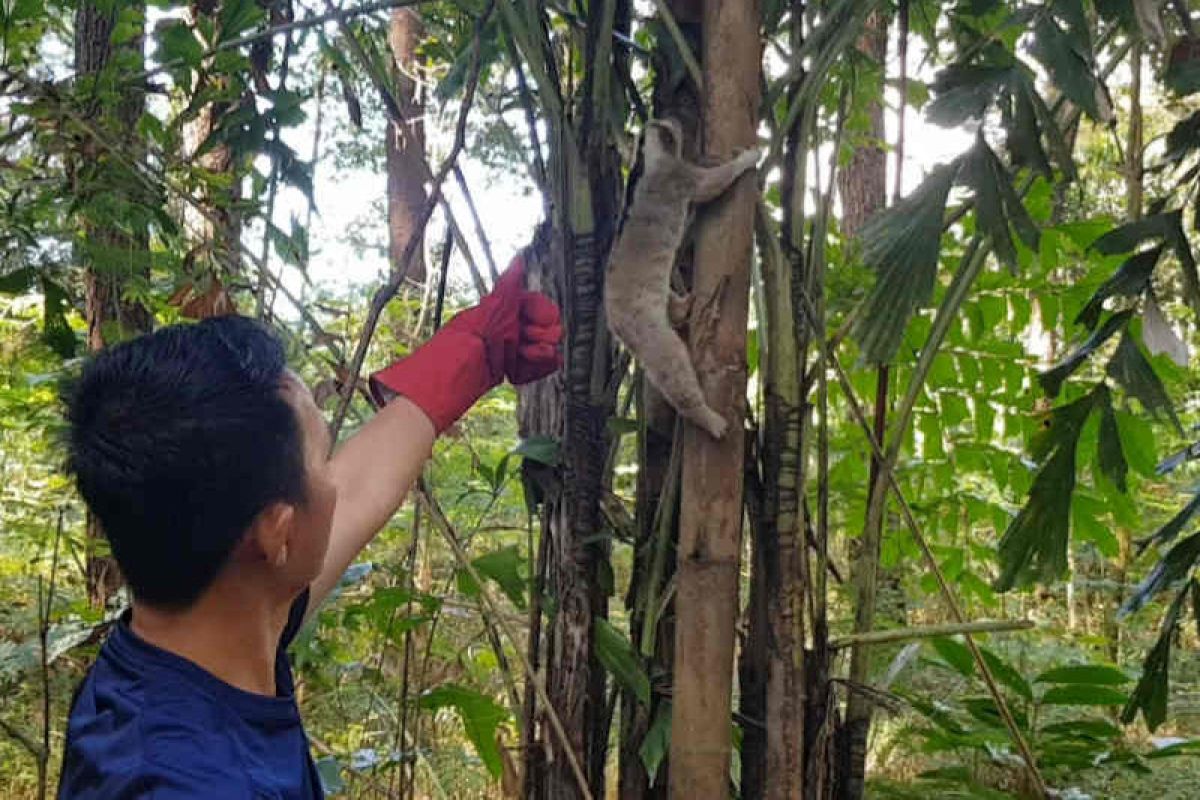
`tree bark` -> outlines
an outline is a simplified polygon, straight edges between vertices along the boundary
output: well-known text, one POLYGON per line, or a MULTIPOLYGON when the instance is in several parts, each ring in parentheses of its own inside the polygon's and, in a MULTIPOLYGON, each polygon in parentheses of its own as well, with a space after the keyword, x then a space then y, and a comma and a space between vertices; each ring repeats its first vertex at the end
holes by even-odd
MULTIPOLYGON (((394 8, 390 18, 388 40, 391 52, 394 95, 403 119, 403 124, 388 120, 386 136, 387 200, 388 204, 389 257, 393 271, 404 267, 400 261, 408 243, 418 229, 418 219, 427 201, 425 182, 429 169, 426 158, 424 123, 424 102, 418 79, 419 68, 417 50, 424 33, 422 20, 416 8, 394 8)), ((426 278, 425 248, 419 247, 408 266, 407 280, 422 285, 426 278)))
MULTIPOLYGON (((124 297, 127 278, 146 274, 145 261, 139 257, 147 250, 146 232, 137 228, 134 214, 123 231, 112 217, 95 219, 84 209, 82 222, 88 241, 103 258, 84 256, 85 313, 88 349, 94 353, 117 340, 150 330, 153 318, 141 304, 124 297), (126 264, 113 263, 112 253, 129 252, 131 257, 126 264)), ((126 173, 130 167, 119 159, 139 158, 140 149, 134 140, 137 123, 144 109, 144 92, 140 86, 118 86, 118 100, 110 106, 101 101, 98 87, 93 88, 94 97, 84 103, 84 115, 110 138, 128 145, 118 154, 92 139, 81 142, 75 174, 86 168, 102 183, 76 195, 103 190, 103 178, 109 170, 126 173)), ((76 10, 74 43, 76 76, 104 84, 119 78, 107 68, 118 51, 126 59, 141 60, 143 37, 139 35, 115 46, 112 40, 118 13, 132 13, 144 20, 144 3, 110 4, 82 2, 76 10)), ((101 554, 98 542, 104 536, 96 519, 89 511, 87 523, 86 585, 90 601, 101 608, 123 583, 114 558, 101 554)), ((126 66, 124 71, 139 72, 137 66, 126 66)))
MULTIPOLYGON (((729 796, 731 732, 731 689, 738 599, 741 540, 748 297, 756 182, 744 176, 731 191, 698 216, 696 236, 694 311, 690 326, 690 348, 709 403, 731 422, 730 431, 719 441, 694 426, 684 426, 682 511, 677 559, 676 634, 670 788, 672 798, 720 798, 729 796)), ((754 144, 760 99, 761 49, 758 0, 704 0, 703 15, 705 85, 702 94, 705 152, 723 158, 754 144)))
MULTIPOLYGON (((847 237, 855 236, 867 219, 886 204, 886 156, 882 146, 885 135, 882 102, 879 94, 874 92, 868 109, 869 125, 865 141, 856 146, 850 164, 837 176, 842 205, 842 232, 847 237)), ((870 496, 876 492, 886 492, 879 478, 880 464, 872 457, 869 482, 868 515, 855 565, 856 608, 854 631, 862 634, 873 629, 877 601, 878 571, 883 524, 885 498, 870 496)), ((847 702, 841 758, 844 768, 846 798, 856 799, 863 797, 868 739, 872 709, 872 699, 860 692, 851 692, 847 702)), ((874 12, 867 19, 857 47, 865 56, 879 63, 881 70, 886 69, 888 19, 882 12, 874 12)), ((884 364, 877 371, 874 432, 879 441, 885 441, 889 368, 884 364)), ((852 648, 849 678, 853 682, 865 685, 869 676, 869 646, 861 644, 852 648)))

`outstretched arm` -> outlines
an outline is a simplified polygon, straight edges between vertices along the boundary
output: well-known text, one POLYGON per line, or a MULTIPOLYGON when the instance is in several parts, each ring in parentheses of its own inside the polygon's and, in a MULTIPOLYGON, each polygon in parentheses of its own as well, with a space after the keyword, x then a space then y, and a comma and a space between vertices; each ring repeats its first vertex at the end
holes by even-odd
POLYGON ((518 386, 556 372, 562 363, 558 348, 561 332, 558 309, 545 295, 524 290, 523 264, 519 256, 479 305, 460 313, 414 353, 370 377, 372 392, 384 408, 337 451, 329 465, 338 493, 328 552, 322 571, 310 588, 309 614, 319 606, 351 563, 400 506, 430 454, 434 439, 468 410, 481 397, 506 378, 518 386))
POLYGON ((315 610, 336 585, 347 568, 400 506, 430 455, 435 437, 434 424, 416 404, 404 397, 398 397, 380 411, 338 449, 330 463, 331 477, 337 488, 338 498, 333 517, 329 544, 322 572, 310 587, 309 611, 315 610))

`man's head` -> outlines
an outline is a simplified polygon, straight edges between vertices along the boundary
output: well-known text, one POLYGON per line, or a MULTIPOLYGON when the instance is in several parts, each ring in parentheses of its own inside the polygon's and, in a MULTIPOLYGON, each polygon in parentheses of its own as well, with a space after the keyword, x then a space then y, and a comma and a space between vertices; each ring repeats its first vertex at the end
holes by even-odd
POLYGON ((275 590, 299 589, 312 580, 323 562, 335 496, 326 468, 329 435, 307 389, 287 370, 282 346, 267 328, 244 317, 218 317, 190 325, 168 327, 104 351, 87 365, 69 400, 69 466, 89 507, 98 518, 136 600, 158 607, 180 609, 193 604, 231 564, 252 568, 275 590))

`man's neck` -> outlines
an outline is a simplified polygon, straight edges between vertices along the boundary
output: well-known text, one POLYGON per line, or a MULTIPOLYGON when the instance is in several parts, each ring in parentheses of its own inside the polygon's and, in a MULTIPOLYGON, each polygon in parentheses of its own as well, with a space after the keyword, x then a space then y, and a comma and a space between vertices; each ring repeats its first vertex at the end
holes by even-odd
POLYGON ((131 625, 134 633, 148 643, 186 659, 228 684, 251 693, 272 696, 276 695, 275 674, 276 651, 288 614, 288 606, 265 596, 237 590, 236 582, 221 581, 221 585, 214 585, 193 605, 183 611, 168 611, 134 601, 131 625))

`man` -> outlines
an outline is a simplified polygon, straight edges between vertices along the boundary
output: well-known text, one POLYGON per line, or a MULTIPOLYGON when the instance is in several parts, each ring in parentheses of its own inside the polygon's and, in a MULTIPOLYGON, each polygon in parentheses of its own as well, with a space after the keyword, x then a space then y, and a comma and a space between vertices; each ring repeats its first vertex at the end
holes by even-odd
POLYGON ((69 462, 83 498, 100 521, 131 592, 132 606, 118 621, 76 694, 69 719, 59 797, 82 800, 206 798, 320 798, 322 794, 297 709, 285 648, 352 561, 397 509, 431 451, 434 439, 484 394, 506 378, 517 385, 546 376, 561 366, 559 311, 546 296, 524 290, 519 257, 479 305, 460 313, 421 348, 371 378, 372 393, 387 405, 330 457, 330 433, 309 391, 285 366, 282 346, 268 329, 247 318, 226 317, 169 327, 112 348, 87 365, 69 402, 69 462))

